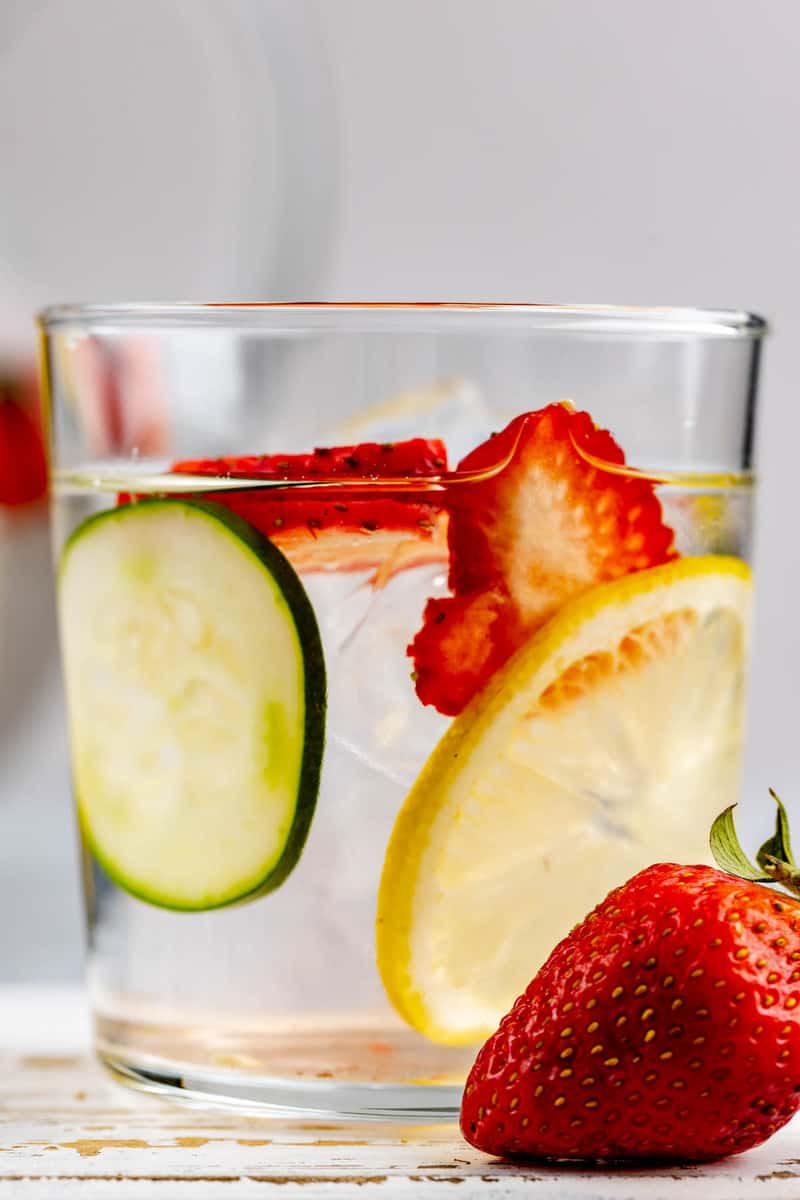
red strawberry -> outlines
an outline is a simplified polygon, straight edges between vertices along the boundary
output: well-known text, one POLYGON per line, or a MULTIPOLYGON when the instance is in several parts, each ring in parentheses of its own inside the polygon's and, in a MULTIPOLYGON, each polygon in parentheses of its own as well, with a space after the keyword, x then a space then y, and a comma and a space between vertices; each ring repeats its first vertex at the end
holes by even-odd
POLYGON ((43 496, 47 487, 47 468, 42 436, 38 416, 38 392, 35 374, 31 372, 26 376, 0 377, 0 504, 15 506, 31 502, 43 496))
POLYGON ((487 1153, 592 1159, 705 1160, 743 1151, 767 1139, 800 1108, 800 903, 751 881, 789 874, 797 888, 798 871, 784 862, 756 873, 742 857, 748 882, 709 867, 656 864, 614 891, 562 941, 480 1051, 467 1081, 460 1122, 466 1140, 487 1153))
POLYGON ((537 412, 518 416, 501 432, 473 450, 459 465, 459 472, 489 472, 485 477, 452 484, 448 489, 450 566, 449 583, 454 597, 429 603, 422 629, 408 650, 415 663, 417 693, 422 701, 455 716, 518 646, 569 599, 597 584, 674 558, 673 533, 662 521, 661 507, 650 481, 593 466, 592 458, 619 466, 625 455, 608 432, 596 428, 588 414, 555 403, 537 412))
POLYGON ((423 625, 409 650, 415 659, 417 695, 426 704, 432 704, 442 713, 455 715, 465 708, 480 682, 487 680, 510 656, 524 638, 524 632, 514 619, 514 613, 504 589, 498 587, 461 596, 428 600, 424 612, 423 625))
POLYGON ((181 462, 174 465, 173 472, 253 480, 336 481, 336 487, 296 490, 260 489, 210 492, 209 497, 231 509, 282 547, 298 570, 351 570, 382 566, 392 570, 429 561, 446 561, 445 518, 438 494, 409 486, 410 481, 440 476, 446 469, 446 450, 440 441, 416 438, 404 442, 321 448, 307 454, 263 455, 181 462), (400 481, 399 487, 391 487, 390 480, 400 481))

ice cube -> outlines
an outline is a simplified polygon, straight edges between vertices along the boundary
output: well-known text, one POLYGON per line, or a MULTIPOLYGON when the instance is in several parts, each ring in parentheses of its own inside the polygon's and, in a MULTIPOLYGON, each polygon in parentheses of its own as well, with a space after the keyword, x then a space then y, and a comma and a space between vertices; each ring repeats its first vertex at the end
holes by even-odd
POLYGON ((405 651, 421 623, 426 597, 446 594, 446 579, 443 565, 430 565, 400 572, 381 587, 371 588, 369 605, 339 645, 331 662, 328 719, 329 736, 392 781, 409 788, 447 725, 447 720, 419 702, 411 676, 412 664, 405 651))
POLYGON ((397 441, 416 437, 439 438, 445 442, 451 469, 470 450, 485 439, 496 426, 497 420, 474 382, 462 377, 442 380, 392 396, 331 427, 324 440, 331 444, 343 444, 366 441, 397 441))

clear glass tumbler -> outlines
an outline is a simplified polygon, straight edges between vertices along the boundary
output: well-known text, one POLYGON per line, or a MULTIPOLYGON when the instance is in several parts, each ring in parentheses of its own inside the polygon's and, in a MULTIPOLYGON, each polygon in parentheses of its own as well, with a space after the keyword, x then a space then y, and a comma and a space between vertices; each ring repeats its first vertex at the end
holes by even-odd
POLYGON ((709 821, 737 796, 750 595, 751 453, 762 320, 742 312, 505 305, 246 305, 60 306, 43 313, 43 376, 50 400, 58 599, 78 818, 84 851, 91 991, 99 1056, 118 1074, 146 1089, 270 1112, 362 1118, 452 1119, 472 1056, 563 934, 613 886, 654 860, 706 861, 709 821))

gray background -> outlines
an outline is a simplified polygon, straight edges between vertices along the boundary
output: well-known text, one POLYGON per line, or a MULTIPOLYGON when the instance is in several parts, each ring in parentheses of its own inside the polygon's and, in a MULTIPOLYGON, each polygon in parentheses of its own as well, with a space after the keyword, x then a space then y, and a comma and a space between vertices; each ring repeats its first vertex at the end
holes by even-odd
MULTIPOLYGON (((134 61, 157 39, 166 4, 111 1, 74 0, 70 6, 10 1, 0 50, 0 95, 24 74, 24 53, 49 56, 25 103, 0 116, 0 153, 8 196, 0 207, 0 309, 8 343, 24 340, 29 308, 45 299, 83 295, 101 277, 109 295, 123 295, 139 256, 133 227, 120 228, 118 256, 92 243, 92 221, 108 229, 108 179, 87 177, 88 165, 119 145, 117 117, 126 113, 125 137, 141 139, 145 185, 168 194, 184 185, 187 165, 214 176, 208 139, 189 146, 162 132, 192 120, 177 98, 201 94, 197 79, 224 49, 238 71, 248 91, 230 127, 245 143, 235 192, 201 215, 226 248, 220 259, 200 257, 192 289, 223 287, 298 298, 539 300, 743 306, 771 317, 775 335, 767 349, 759 443, 762 486, 758 527, 758 597, 746 793, 749 809, 772 783, 800 815, 798 710, 800 557, 794 487, 798 436, 800 209, 797 133, 800 122, 800 7, 794 0, 447 0, 300 0, 171 4, 170 35, 202 49, 193 55, 173 54, 147 76, 134 61), (55 110, 82 103, 83 118, 61 122, 55 175, 33 170, 55 110), (113 59, 127 39, 133 66, 104 71, 110 96, 92 93, 92 69, 113 59), (77 76, 69 59, 64 7, 86 52, 77 76), (37 251, 26 266, 19 214, 38 231, 37 251), (240 43, 218 36, 207 22, 221 19, 247 33, 240 43), (236 197, 250 185, 265 201, 243 210, 236 197), (160 87, 158 107, 141 99, 160 87), (254 278, 253 245, 263 257, 254 278)), ((25 580, 25 597, 4 627, 17 664, 3 682, 15 710, 0 744, 0 909, 4 916, 0 978, 65 977, 80 971, 80 929, 60 705, 55 681, 43 526, 34 518, 10 534, 4 585, 25 580)), ((192 207, 166 205, 151 216, 152 273, 189 269, 170 250, 176 228, 191 225, 192 207)), ((143 186, 140 170, 119 201, 143 186)))

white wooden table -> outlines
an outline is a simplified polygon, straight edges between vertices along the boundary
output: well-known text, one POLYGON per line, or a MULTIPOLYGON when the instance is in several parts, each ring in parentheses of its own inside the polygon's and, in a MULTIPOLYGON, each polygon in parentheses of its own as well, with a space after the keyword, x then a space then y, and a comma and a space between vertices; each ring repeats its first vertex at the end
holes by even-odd
POLYGON ((605 1172, 506 1164, 469 1149, 453 1127, 408 1127, 365 1125, 290 1124, 168 1104, 113 1083, 93 1061, 88 1050, 88 1028, 83 996, 77 991, 49 989, 0 988, 0 1196, 84 1200, 138 1198, 253 1200, 315 1200, 325 1198, 460 1200, 530 1196, 544 1200, 800 1200, 800 1121, 774 1138, 767 1146, 719 1164, 698 1168, 605 1172))

